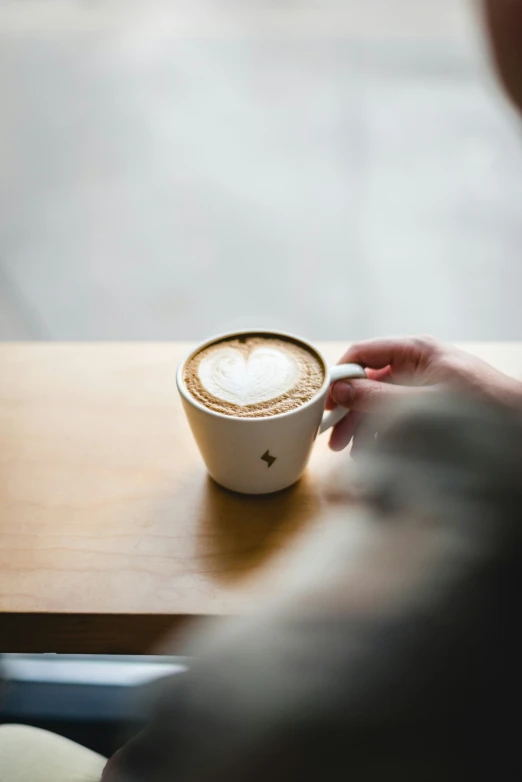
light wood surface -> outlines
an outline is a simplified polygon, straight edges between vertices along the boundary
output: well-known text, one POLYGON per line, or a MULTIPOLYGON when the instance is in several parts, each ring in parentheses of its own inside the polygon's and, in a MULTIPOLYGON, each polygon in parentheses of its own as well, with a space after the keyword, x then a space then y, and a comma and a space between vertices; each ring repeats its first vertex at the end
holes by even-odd
MULTIPOLYGON (((220 489, 207 476, 183 414, 175 385, 175 367, 191 346, 187 344, 48 344, 0 345, 0 651, 113 652, 144 653, 150 650, 164 631, 201 617, 235 613, 248 607, 267 583, 262 572, 275 553, 290 551, 299 538, 320 527, 327 517, 331 501, 328 487, 331 475, 348 464, 346 456, 328 452, 326 436, 318 439, 307 474, 294 489, 266 498, 241 497, 220 489)), ((522 342, 464 346, 515 377, 522 377, 522 342)), ((322 343, 321 348, 333 362, 339 358, 347 343, 322 343)))

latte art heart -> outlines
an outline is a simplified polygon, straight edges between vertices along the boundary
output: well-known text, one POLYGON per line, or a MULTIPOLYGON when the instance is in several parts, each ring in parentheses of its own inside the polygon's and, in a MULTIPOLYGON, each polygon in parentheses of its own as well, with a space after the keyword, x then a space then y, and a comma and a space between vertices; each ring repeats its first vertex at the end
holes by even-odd
POLYGON ((247 356, 237 348, 230 346, 223 346, 204 357, 201 361, 198 371, 200 381, 204 389, 215 398, 241 407, 269 401, 280 397, 290 391, 298 383, 301 373, 299 364, 288 351, 284 352, 272 346, 256 348, 247 356))
POLYGON ((243 418, 259 418, 277 415, 291 411, 306 403, 321 389, 324 379, 324 367, 318 356, 304 345, 292 339, 270 335, 244 333, 238 336, 212 343, 202 349, 189 359, 184 371, 184 380, 188 393, 204 407, 220 414, 243 418))

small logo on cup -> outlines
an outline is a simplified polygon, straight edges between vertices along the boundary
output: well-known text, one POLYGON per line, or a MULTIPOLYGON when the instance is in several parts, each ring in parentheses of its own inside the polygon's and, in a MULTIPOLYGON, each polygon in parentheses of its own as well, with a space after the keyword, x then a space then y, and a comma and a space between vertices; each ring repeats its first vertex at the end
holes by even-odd
POLYGON ((267 463, 267 467, 270 468, 276 460, 277 457, 271 456, 269 452, 269 450, 268 450, 263 454, 264 455, 260 458, 267 463))

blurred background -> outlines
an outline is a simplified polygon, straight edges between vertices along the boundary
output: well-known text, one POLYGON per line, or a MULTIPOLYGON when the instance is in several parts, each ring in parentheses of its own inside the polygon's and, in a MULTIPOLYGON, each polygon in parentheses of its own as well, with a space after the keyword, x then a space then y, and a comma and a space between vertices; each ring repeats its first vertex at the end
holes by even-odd
POLYGON ((521 334, 522 225, 517 212, 522 201, 522 133, 490 70, 474 0, 181 0, 137 2, 116 0, 0 0, 0 340, 196 340, 227 328, 261 325, 287 328, 314 339, 356 339, 387 333, 428 332, 445 339, 517 339, 521 334))

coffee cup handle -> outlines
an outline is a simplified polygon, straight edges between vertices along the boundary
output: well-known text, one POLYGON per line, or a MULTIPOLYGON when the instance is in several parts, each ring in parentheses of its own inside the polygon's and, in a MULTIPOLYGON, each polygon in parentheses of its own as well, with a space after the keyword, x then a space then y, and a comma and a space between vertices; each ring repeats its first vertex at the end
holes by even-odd
MULTIPOLYGON (((362 379, 366 378, 365 370, 360 366, 356 364, 343 364, 331 367, 329 371, 331 384, 344 379, 362 379)), ((347 408, 340 406, 324 413, 321 425, 319 431, 320 434, 337 425, 349 412, 347 408)))

